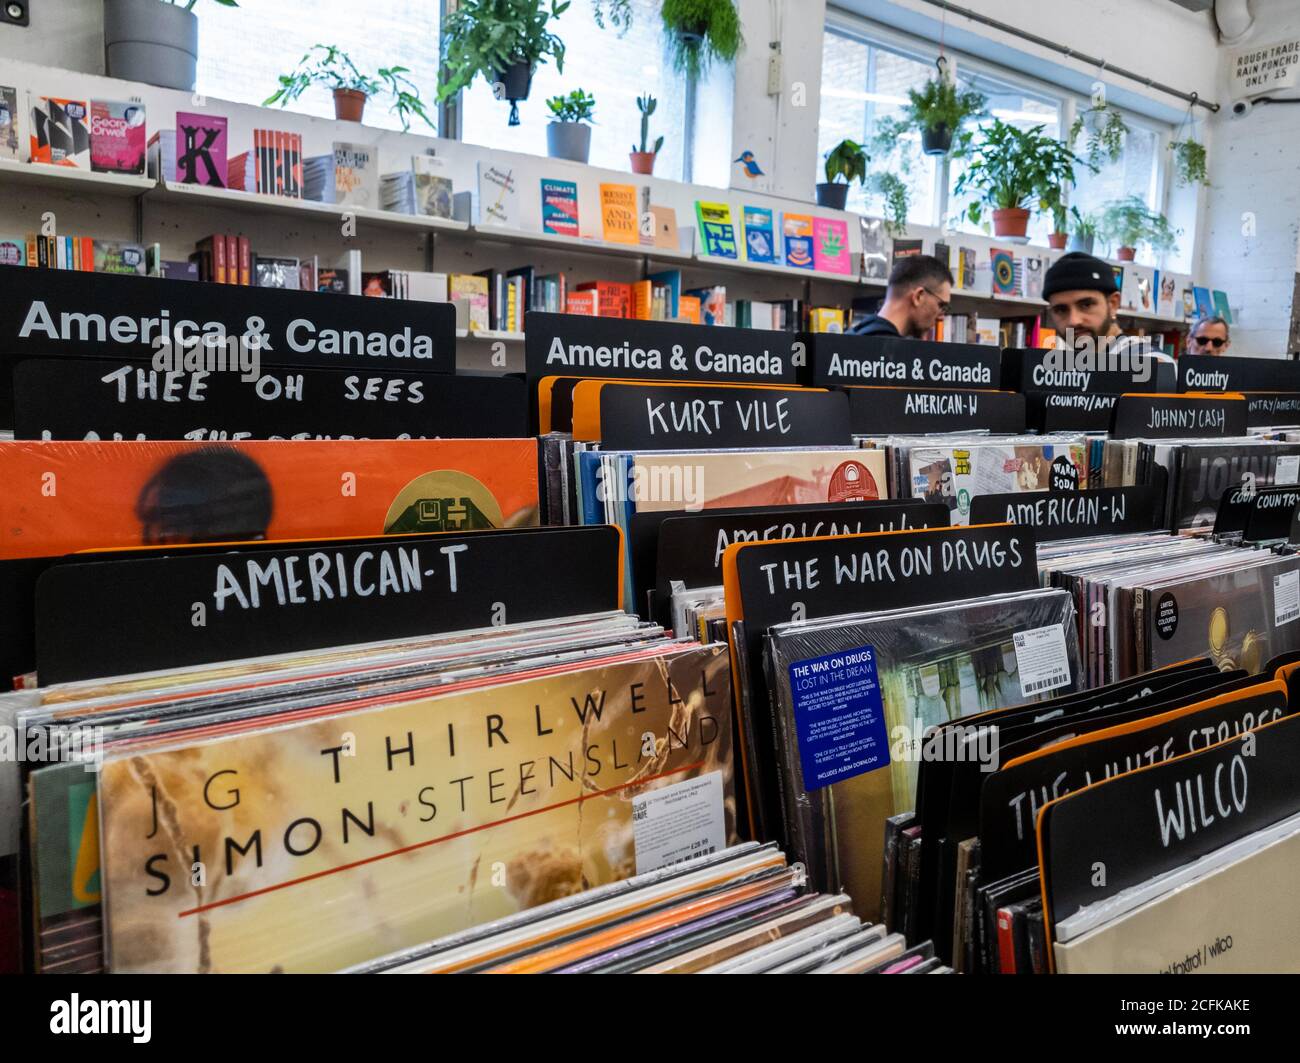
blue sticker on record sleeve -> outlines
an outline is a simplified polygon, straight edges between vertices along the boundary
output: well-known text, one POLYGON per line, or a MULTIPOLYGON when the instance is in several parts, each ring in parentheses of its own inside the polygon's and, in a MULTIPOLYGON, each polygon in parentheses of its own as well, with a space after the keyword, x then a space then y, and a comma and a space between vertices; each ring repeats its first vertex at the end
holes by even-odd
POLYGON ((884 710, 873 646, 865 646, 793 663, 788 665, 804 788, 809 791, 890 765, 890 759, 884 710))

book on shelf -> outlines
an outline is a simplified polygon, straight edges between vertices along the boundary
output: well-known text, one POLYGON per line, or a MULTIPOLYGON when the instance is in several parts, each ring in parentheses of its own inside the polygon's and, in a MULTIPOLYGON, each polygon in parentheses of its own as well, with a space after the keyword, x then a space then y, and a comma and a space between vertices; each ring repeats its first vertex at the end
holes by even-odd
POLYGON ((705 256, 733 260, 738 258, 738 245, 730 205, 726 203, 696 201, 695 207, 702 252, 705 256))
POLYGON ((25 267, 27 263, 27 249, 25 240, 18 238, 0 238, 0 266, 18 266, 25 267))
POLYGON ((777 252, 773 210, 752 206, 743 206, 742 211, 742 222, 744 234, 745 258, 750 262, 772 264, 777 262, 777 252))
POLYGON ((577 182, 542 178, 540 182, 541 193, 542 231, 546 234, 566 236, 576 238, 580 236, 578 189, 577 182))
POLYGON ((842 275, 851 275, 851 260, 847 222, 842 219, 825 218, 818 216, 813 219, 814 247, 814 269, 820 272, 842 275))
POLYGON ((228 169, 228 120, 223 116, 178 111, 171 149, 174 160, 174 180, 184 184, 198 184, 210 187, 227 187, 228 169))
POLYGON ((603 240, 609 243, 635 245, 640 243, 636 186, 616 183, 600 183, 599 190, 603 240))
POLYGON ((450 301, 457 309, 457 325, 473 332, 488 331, 491 327, 489 305, 489 284, 485 276, 453 273, 448 276, 448 288, 450 301))
POLYGON ((898 259, 923 254, 924 241, 920 239, 908 239, 896 238, 892 240, 891 262, 896 263, 898 259))
POLYGON ((844 319, 845 313, 841 308, 813 307, 808 309, 809 331, 823 333, 843 333, 845 328, 844 319))
POLYGON ((1221 317, 1229 324, 1233 324, 1233 318, 1230 305, 1227 294, 1220 290, 1212 290, 1212 300, 1216 314, 1221 317))
POLYGON ((991 318, 977 317, 975 323, 976 344, 998 346, 1001 342, 1001 323, 999 319, 991 318))
POLYGON ((86 169, 90 166, 89 108, 86 101, 55 97, 35 96, 29 95, 30 135, 30 162, 86 169))
POLYGON ((415 213, 425 216, 446 219, 453 218, 454 198, 453 181, 448 174, 445 161, 441 158, 429 155, 412 156, 411 164, 414 181, 415 213))
POLYGON ((91 100, 90 144, 90 166, 94 172, 115 173, 141 176, 145 171, 147 148, 146 111, 144 105, 136 101, 95 100, 91 100))
POLYGON ((627 283, 606 281, 588 281, 577 285, 575 291, 593 291, 596 296, 596 313, 603 317, 626 318, 631 317, 632 296, 631 285, 627 283))
POLYGON ((300 134, 276 130, 253 129, 253 149, 231 158, 228 167, 228 186, 239 190, 298 199, 304 198, 304 163, 302 138, 300 134))
POLYGON ((417 206, 415 186, 415 174, 409 170, 403 170, 382 175, 379 184, 379 207, 385 211, 413 215, 417 213, 417 206))
POLYGON ((374 209, 379 207, 377 152, 372 146, 345 142, 333 142, 330 153, 308 157, 303 160, 304 198, 320 202, 374 209))
POLYGON ((674 251, 681 250, 681 239, 678 229, 675 209, 664 205, 650 204, 650 214, 653 220, 654 231, 652 243, 654 247, 674 251))
POLYGON ((478 224, 489 225, 516 229, 521 227, 518 181, 515 169, 507 165, 479 162, 477 168, 479 203, 478 224))
POLYGON ((862 246, 862 272, 864 279, 872 281, 887 281, 890 268, 889 239, 883 219, 861 216, 859 222, 859 227, 862 246))
POLYGON ((145 276, 147 272, 145 247, 139 244, 94 240, 93 245, 93 269, 98 272, 127 274, 145 276))
POLYGON ((814 238, 813 219, 811 215, 782 213, 782 225, 785 265, 794 268, 812 270, 814 266, 814 238))
POLYGON ((679 309, 677 320, 693 324, 702 324, 702 313, 700 300, 698 296, 694 295, 683 294, 678 301, 679 309))
POLYGON ((300 285, 299 258, 275 257, 255 255, 253 259, 253 275, 255 286, 259 287, 298 290, 300 285))
POLYGON ((727 311, 726 288, 720 285, 688 290, 685 294, 699 300, 701 321, 706 325, 722 325, 726 323, 727 311))
POLYGON ((0 158, 15 161, 22 161, 18 101, 17 88, 0 85, 0 158))
POLYGON ((594 290, 569 291, 566 300, 566 313, 573 315, 592 316, 598 316, 598 296, 594 290))

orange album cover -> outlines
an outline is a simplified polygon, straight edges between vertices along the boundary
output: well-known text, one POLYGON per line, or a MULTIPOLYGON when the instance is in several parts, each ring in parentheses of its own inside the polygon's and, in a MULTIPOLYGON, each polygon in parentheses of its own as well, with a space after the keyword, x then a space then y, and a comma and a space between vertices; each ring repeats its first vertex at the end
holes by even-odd
POLYGON ((183 442, 0 442, 0 559, 58 555, 95 548, 476 530, 539 524, 536 440, 491 440, 410 440, 183 442))

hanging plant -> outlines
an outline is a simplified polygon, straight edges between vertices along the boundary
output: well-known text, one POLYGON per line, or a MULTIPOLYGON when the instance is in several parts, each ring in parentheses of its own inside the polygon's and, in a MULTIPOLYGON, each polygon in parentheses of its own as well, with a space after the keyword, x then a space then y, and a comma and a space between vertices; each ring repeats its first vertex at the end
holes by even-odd
POLYGON ((1209 187, 1207 171, 1207 155, 1205 147, 1194 139, 1189 139, 1170 142, 1169 149, 1173 155, 1177 181, 1180 187, 1199 184, 1209 187))
POLYGON ((908 185, 895 173, 891 170, 872 174, 867 183, 867 187, 881 196, 884 201, 885 227, 890 236, 899 237, 906 234, 910 202, 908 185))
POLYGON ((632 25, 633 13, 630 0, 591 0, 592 14, 596 25, 603 30, 609 28, 617 30, 620 37, 625 35, 632 25))
POLYGON ((1069 131, 1069 143, 1075 145, 1083 132, 1087 135, 1082 155, 1093 168, 1098 168, 1104 159, 1112 163, 1118 162, 1122 155, 1125 140, 1130 130, 1120 113, 1104 105, 1089 108, 1078 114, 1069 131))
POLYGON ((943 73, 939 77, 930 78, 920 90, 908 89, 908 100, 901 118, 878 121, 875 139, 876 146, 891 144, 912 131, 920 134, 923 150, 926 154, 945 155, 951 150, 954 140, 963 140, 963 128, 970 119, 984 115, 987 111, 987 97, 973 89, 961 90, 943 73))
POLYGON ((664 0, 661 15, 673 66, 678 73, 696 79, 705 74, 714 61, 733 63, 744 42, 739 16, 733 0, 664 0))

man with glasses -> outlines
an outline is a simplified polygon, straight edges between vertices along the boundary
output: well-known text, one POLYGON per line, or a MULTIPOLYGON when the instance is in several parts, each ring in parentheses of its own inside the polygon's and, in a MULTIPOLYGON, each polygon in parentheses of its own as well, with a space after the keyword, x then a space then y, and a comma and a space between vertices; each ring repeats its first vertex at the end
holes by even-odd
POLYGON ((890 275, 884 303, 879 312, 867 317, 849 329, 850 334, 866 336, 889 336, 909 338, 923 338, 949 310, 954 277, 946 266, 933 256, 915 255, 901 258, 895 264, 890 275))
POLYGON ((1220 316, 1198 319, 1192 330, 1188 340, 1188 353, 1195 355, 1223 355, 1231 345, 1228 322, 1220 316))

